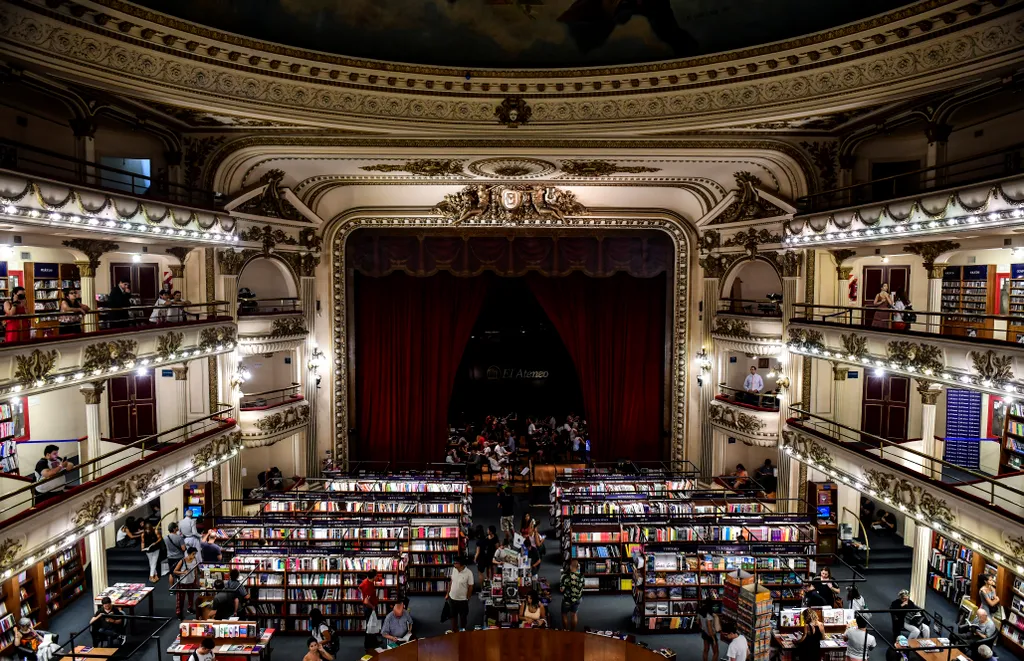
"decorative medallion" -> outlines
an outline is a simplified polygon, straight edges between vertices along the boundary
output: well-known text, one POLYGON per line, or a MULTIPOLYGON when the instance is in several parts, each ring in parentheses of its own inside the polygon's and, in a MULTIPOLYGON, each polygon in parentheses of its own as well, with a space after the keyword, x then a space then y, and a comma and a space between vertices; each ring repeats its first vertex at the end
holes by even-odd
POLYGON ((198 345, 201 350, 216 348, 227 342, 235 342, 236 328, 229 326, 222 326, 213 328, 205 328, 201 330, 198 345))
POLYGON ((520 157, 499 157, 475 161, 469 164, 468 169, 472 174, 483 177, 511 179, 537 178, 549 175, 557 170, 553 163, 539 159, 520 157))
POLYGON ((709 223, 713 225, 788 215, 787 212, 761 197, 757 188, 760 184, 760 180, 750 172, 737 172, 733 174, 736 182, 736 198, 729 206, 709 223))
POLYGON ((989 350, 983 353, 978 351, 970 351, 968 355, 976 372, 984 379, 999 382, 1011 381, 1014 377, 1012 372, 1013 358, 1009 356, 997 356, 993 350, 989 350))
POLYGON ((642 166, 627 166, 604 160, 563 160, 561 164, 561 169, 564 174, 571 177, 600 177, 623 173, 659 172, 661 168, 642 166))
POLYGON ((272 169, 263 174, 259 182, 264 188, 261 193, 247 200, 232 211, 273 218, 298 221, 309 221, 284 197, 279 188, 285 174, 281 169, 272 169))
POLYGON ((418 159, 399 164, 379 164, 367 166, 361 166, 360 169, 365 171, 388 172, 403 172, 426 177, 440 177, 463 176, 463 160, 449 159, 418 159))
POLYGON ((135 340, 121 339, 86 346, 84 350, 84 361, 81 369, 86 371, 107 370, 112 367, 124 368, 124 364, 135 360, 138 344, 135 340))
POLYGON ((305 335, 307 330, 303 316, 296 316, 280 319, 273 319, 270 338, 278 338, 305 335))
POLYGON ((521 125, 528 123, 532 114, 532 109, 522 97, 518 96, 511 96, 505 98, 494 110, 494 115, 498 122, 509 128, 517 128, 521 125))
POLYGON ((843 334, 840 339, 845 354, 851 359, 860 359, 867 354, 867 338, 852 333, 848 335, 843 334))
POLYGON ((129 506, 137 500, 153 490, 161 475, 160 469, 154 468, 144 473, 133 475, 106 488, 89 500, 73 514, 72 519, 74 526, 96 525, 105 517, 114 517, 123 506, 129 506))
POLYGON ((516 225, 523 221, 540 220, 563 222, 567 216, 580 216, 589 213, 578 201, 573 193, 558 188, 526 185, 488 185, 466 186, 461 192, 446 195, 443 201, 434 207, 433 214, 452 218, 456 225, 468 222, 495 220, 504 225, 516 225))
POLYGON ((254 242, 258 242, 262 244, 262 250, 264 255, 268 255, 273 251, 277 244, 292 245, 297 245, 298 241, 280 229, 267 224, 261 227, 253 225, 239 234, 239 238, 244 241, 254 242))
POLYGON ((956 521, 955 515, 945 501, 936 498, 931 494, 904 477, 874 469, 865 469, 869 488, 877 492, 879 496, 888 498, 912 514, 920 513, 927 517, 934 522, 940 522, 947 525, 953 525, 956 521))
POLYGON ((170 354, 174 354, 181 348, 184 338, 184 334, 179 332, 172 331, 164 335, 158 336, 157 341, 157 353, 162 359, 167 359, 170 354))
POLYGON ((709 416, 709 421, 713 424, 734 429, 740 432, 750 434, 756 434, 767 425, 764 421, 756 417, 723 405, 715 404, 711 404, 708 410, 709 416))
POLYGON ((712 334, 741 338, 750 338, 751 334, 747 322, 739 319, 735 319, 720 317, 716 317, 716 323, 712 330, 712 334))
POLYGON ((17 355, 14 373, 14 379, 24 385, 30 385, 43 380, 54 370, 60 355, 55 349, 45 352, 35 349, 28 355, 17 355))

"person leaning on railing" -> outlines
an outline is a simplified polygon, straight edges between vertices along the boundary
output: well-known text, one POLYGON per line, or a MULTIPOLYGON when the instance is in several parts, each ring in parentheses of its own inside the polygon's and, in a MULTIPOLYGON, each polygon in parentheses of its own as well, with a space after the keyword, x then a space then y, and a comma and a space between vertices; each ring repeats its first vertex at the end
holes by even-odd
POLYGON ((80 300, 78 290, 72 289, 63 289, 63 297, 60 303, 60 310, 61 314, 58 318, 59 324, 59 335, 65 335, 77 334, 82 332, 82 322, 85 314, 91 309, 80 300))
MULTIPOLYGON (((5 342, 10 343, 28 340, 31 333, 29 320, 25 318, 17 318, 4 320, 5 342)), ((21 287, 14 287, 11 293, 11 299, 4 302, 4 317, 15 317, 27 314, 25 289, 21 287)))

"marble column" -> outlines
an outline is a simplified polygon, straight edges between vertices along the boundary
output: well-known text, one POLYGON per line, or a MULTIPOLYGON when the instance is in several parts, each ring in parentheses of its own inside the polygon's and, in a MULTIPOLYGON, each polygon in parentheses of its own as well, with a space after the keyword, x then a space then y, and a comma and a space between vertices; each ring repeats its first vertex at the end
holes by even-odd
POLYGON ((238 275, 220 275, 223 300, 227 301, 228 305, 228 312, 237 323, 238 316, 238 275))
POLYGON ((699 410, 701 425, 700 473, 703 480, 707 481, 716 474, 713 427, 708 423, 710 415, 710 405, 715 395, 716 385, 714 381, 715 373, 715 348, 712 334, 720 293, 720 282, 718 278, 703 277, 703 311, 701 316, 702 346, 712 360, 712 369, 704 370, 698 365, 695 370, 702 385, 699 388, 699 410))
POLYGON ((185 426, 188 422, 189 399, 188 384, 188 365, 179 365, 171 368, 174 376, 176 397, 178 413, 176 424, 179 426, 185 426))
MULTIPOLYGON (((833 378, 833 407, 832 405, 833 414, 832 418, 835 423, 842 424, 843 399, 843 387, 846 382, 849 369, 848 367, 835 362, 831 362, 833 378)), ((835 437, 839 436, 838 426, 834 431, 835 437)))
MULTIPOLYGON (((95 382, 80 386, 79 390, 85 401, 86 423, 86 455, 83 461, 91 461, 102 455, 101 446, 100 406, 105 382, 95 382)), ((93 466, 87 471, 83 471, 81 477, 83 482, 98 478, 103 473, 98 467, 93 466)))
MULTIPOLYGON (((928 271, 928 305, 927 310, 930 312, 941 312, 942 283, 942 274, 946 264, 934 264, 928 271)), ((934 315, 929 315, 926 317, 927 327, 927 332, 937 334, 941 332, 941 317, 934 315)))
POLYGON ((88 556, 90 564, 90 573, 93 586, 103 586, 101 587, 94 587, 94 592, 101 590, 104 587, 109 585, 107 576, 106 547, 104 539, 104 527, 99 527, 86 536, 86 543, 88 556))
MULTIPOLYGON (((921 435, 923 447, 923 453, 932 458, 939 459, 938 444, 935 438, 936 404, 938 398, 942 391, 941 386, 933 382, 925 380, 918 380, 917 390, 921 397, 922 407, 922 428, 921 435)), ((937 479, 941 477, 941 463, 926 461, 922 471, 927 475, 937 479)))
MULTIPOLYGON (((309 406, 309 421, 306 428, 306 433, 294 441, 296 443, 303 442, 305 446, 300 454, 305 458, 305 475, 311 477, 318 477, 321 473, 321 454, 318 450, 317 428, 318 378, 325 378, 328 368, 326 364, 320 368, 324 373, 320 373, 309 369, 308 364, 317 345, 316 338, 316 282, 314 277, 300 276, 300 300, 307 333, 307 338, 300 356, 299 369, 302 374, 303 394, 306 402, 309 406)), ((300 470, 297 463, 295 469, 300 470)))
POLYGON ((919 608, 926 608, 929 563, 932 545, 932 530, 923 525, 914 525, 913 552, 910 591, 910 598, 919 608))
MULTIPOLYGON (((948 140, 953 128, 950 124, 936 123, 932 122, 925 128, 925 134, 928 141, 926 155, 926 168, 931 168, 943 165, 947 160, 948 140)), ((939 188, 945 183, 945 168, 938 168, 930 175, 928 180, 924 182, 925 188, 939 188)))
POLYGON ((241 514, 242 482, 241 452, 233 456, 220 466, 221 492, 224 505, 222 509, 225 516, 229 516, 241 514))
MULTIPOLYGON (((91 309, 95 310, 97 307, 95 283, 95 269, 97 265, 90 261, 76 261, 75 264, 78 268, 80 277, 80 300, 91 309)), ((90 332, 95 331, 97 327, 97 315, 85 315, 83 322, 83 331, 90 332)))

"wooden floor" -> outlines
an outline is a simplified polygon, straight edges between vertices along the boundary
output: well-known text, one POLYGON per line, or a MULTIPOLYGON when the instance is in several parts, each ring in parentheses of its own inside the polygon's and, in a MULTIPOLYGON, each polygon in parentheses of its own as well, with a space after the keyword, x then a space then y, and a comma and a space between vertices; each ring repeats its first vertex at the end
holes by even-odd
POLYGON ((666 661, 666 657, 632 643, 587 633, 537 629, 493 629, 449 634, 416 641, 377 655, 378 661, 613 661, 666 661))
MULTIPOLYGON (((522 476, 517 474, 511 483, 513 492, 524 493, 531 487, 549 487, 555 480, 556 475, 566 469, 582 469, 585 464, 544 464, 534 466, 533 475, 522 476)), ((481 477, 475 477, 471 483, 475 492, 486 493, 495 491, 499 481, 495 475, 485 472, 481 477)))

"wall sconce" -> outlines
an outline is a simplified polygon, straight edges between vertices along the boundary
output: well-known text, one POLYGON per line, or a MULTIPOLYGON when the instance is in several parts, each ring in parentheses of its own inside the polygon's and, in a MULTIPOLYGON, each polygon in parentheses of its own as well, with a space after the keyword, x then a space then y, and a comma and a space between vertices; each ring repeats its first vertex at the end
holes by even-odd
POLYGON ((705 348, 702 348, 696 355, 695 357, 699 370, 697 378, 698 387, 702 387, 704 374, 711 371, 712 365, 712 361, 710 356, 705 348))
POLYGON ((778 365, 769 371, 767 377, 776 379, 776 385, 783 389, 788 389, 791 384, 789 377, 783 374, 781 365, 778 365))
POLYGON ((320 369, 326 364, 326 355, 319 347, 314 346, 310 355, 307 366, 310 371, 314 373, 316 381, 316 388, 320 388, 322 376, 319 373, 320 369))
POLYGON ((251 372, 246 368, 240 366, 236 372, 231 378, 230 383, 232 389, 236 388, 240 389, 242 384, 251 378, 251 372))

